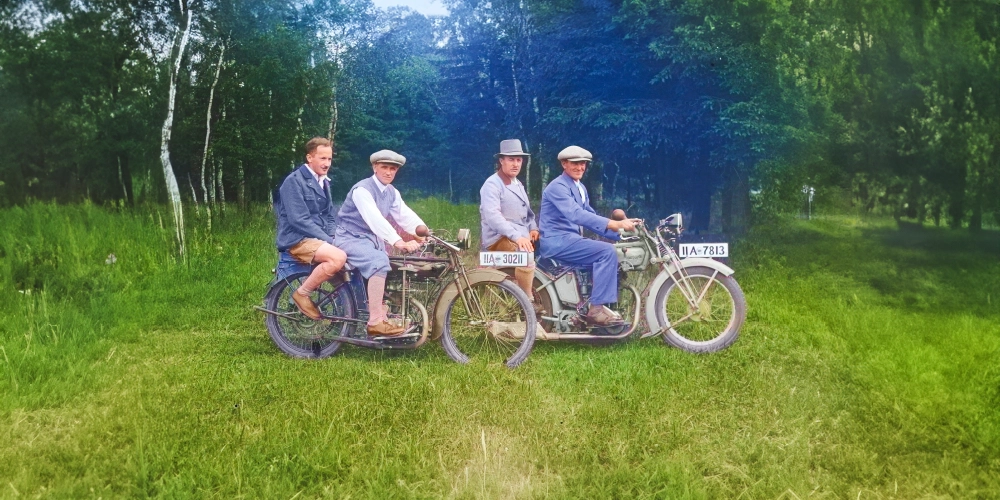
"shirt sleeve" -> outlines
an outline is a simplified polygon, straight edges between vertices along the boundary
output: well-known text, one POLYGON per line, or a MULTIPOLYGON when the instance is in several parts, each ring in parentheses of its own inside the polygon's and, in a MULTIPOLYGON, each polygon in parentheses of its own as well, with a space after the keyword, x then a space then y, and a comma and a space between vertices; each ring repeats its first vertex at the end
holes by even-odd
POLYGON ((400 194, 397 189, 394 204, 390 208, 390 215, 397 224, 405 231, 410 234, 415 234, 416 227, 420 225, 425 225, 419 216, 405 204, 400 194))
POLYGON ((380 213, 374 200, 370 192, 366 189, 360 187, 353 190, 352 199, 360 214, 368 226, 376 235, 384 240, 391 246, 401 239, 390 223, 380 213))
MULTIPOLYGON (((533 230, 538 230, 537 216, 533 211, 529 202, 526 207, 527 212, 528 228, 529 232, 533 230)), ((530 200, 523 185, 521 185, 522 191, 526 200, 530 200)))

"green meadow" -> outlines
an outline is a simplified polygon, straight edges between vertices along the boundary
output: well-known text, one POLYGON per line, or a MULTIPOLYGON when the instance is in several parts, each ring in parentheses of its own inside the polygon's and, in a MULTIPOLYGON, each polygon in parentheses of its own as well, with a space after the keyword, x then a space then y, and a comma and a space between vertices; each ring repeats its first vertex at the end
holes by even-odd
MULTIPOLYGON (((204 222, 189 213, 186 260, 175 257, 167 209, 33 204, 0 212, 0 498, 240 497, 263 498, 914 498, 999 498, 1000 487, 1000 234, 898 225, 888 219, 848 217, 782 220, 761 226, 730 246, 736 275, 747 296, 749 315, 739 340, 727 351, 694 356, 649 339, 605 347, 539 342, 521 368, 455 365, 435 343, 411 353, 389 354, 344 346, 336 356, 320 361, 292 360, 273 347, 257 310, 274 267, 273 216, 261 206, 240 214, 232 209, 206 233, 204 222)), ((477 227, 477 208, 426 200, 412 204, 434 228, 477 227)))

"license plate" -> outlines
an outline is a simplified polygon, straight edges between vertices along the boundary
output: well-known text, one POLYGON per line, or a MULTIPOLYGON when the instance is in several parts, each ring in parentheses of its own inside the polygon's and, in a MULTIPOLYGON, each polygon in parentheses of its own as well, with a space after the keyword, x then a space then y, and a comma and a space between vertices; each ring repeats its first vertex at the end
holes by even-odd
POLYGON ((690 244, 680 244, 678 254, 680 258, 695 257, 706 257, 710 258, 721 257, 728 257, 728 243, 694 243, 690 244))
POLYGON ((489 267, 522 267, 529 266, 533 261, 533 254, 529 252, 504 252, 497 251, 493 252, 480 252, 480 266, 489 267))

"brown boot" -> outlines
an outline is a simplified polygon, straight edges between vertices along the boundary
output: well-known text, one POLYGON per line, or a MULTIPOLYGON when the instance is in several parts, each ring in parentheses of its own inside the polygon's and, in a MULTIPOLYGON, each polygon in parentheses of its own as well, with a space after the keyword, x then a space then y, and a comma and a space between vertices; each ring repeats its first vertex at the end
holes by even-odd
POLYGON ((406 330, 402 327, 396 326, 387 321, 383 321, 377 324, 367 326, 367 335, 372 336, 391 337, 400 335, 406 330))
POLYGON ((600 326, 609 326, 620 325, 624 323, 623 319, 618 314, 603 306, 598 307, 591 307, 584 319, 586 321, 590 324, 600 326))
POLYGON ((320 312, 312 301, 308 296, 304 296, 296 292, 297 293, 292 293, 292 299, 300 311, 306 316, 313 320, 318 320, 322 318, 322 316, 320 312))

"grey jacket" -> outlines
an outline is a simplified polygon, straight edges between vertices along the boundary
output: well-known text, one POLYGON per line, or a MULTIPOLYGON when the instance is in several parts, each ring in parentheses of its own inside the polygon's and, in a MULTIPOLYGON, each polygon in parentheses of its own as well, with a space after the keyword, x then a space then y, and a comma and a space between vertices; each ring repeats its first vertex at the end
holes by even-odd
POLYGON ((329 193, 325 193, 313 176, 308 166, 302 165, 286 177, 279 189, 279 194, 274 205, 277 218, 277 233, 276 244, 279 251, 284 251, 306 238, 317 238, 332 245, 334 240, 331 236, 336 228, 335 211, 329 193))
POLYGON ((522 184, 515 179, 511 184, 505 185, 497 173, 488 178, 480 190, 481 202, 480 206, 481 226, 481 247, 485 249, 497 242, 503 235, 513 241, 519 238, 529 236, 529 231, 538 229, 536 216, 530 207, 529 200, 522 184))

